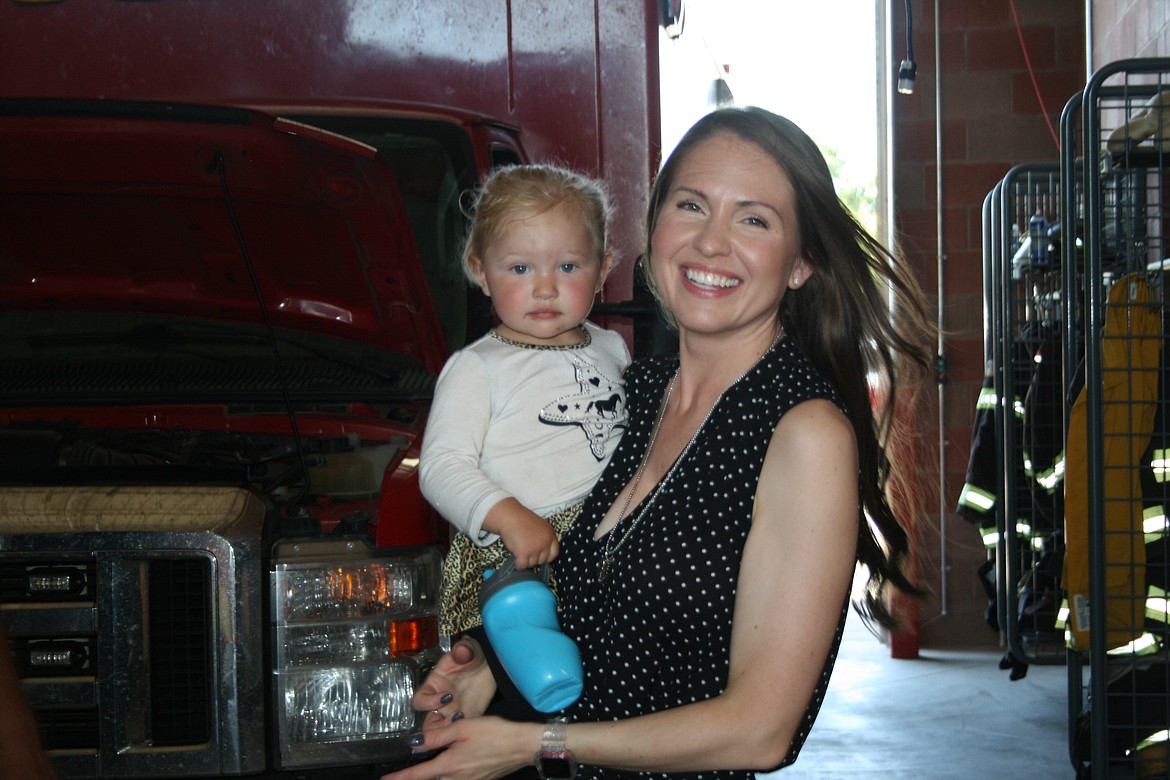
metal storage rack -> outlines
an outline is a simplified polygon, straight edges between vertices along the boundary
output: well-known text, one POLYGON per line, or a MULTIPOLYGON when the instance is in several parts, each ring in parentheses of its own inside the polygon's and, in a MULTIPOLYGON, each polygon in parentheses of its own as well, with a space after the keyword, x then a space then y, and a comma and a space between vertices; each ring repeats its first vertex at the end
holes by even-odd
POLYGON ((1001 448, 1003 481, 997 515, 1000 543, 997 553, 997 600, 1000 606, 1000 621, 1015 677, 1030 664, 1065 663, 1063 633, 1057 625, 1061 603, 1060 564, 1063 547, 1063 433, 1064 429, 1062 321, 1064 313, 1060 255, 1062 230, 1059 164, 1016 165, 998 185, 998 247, 991 270, 992 359, 996 405, 996 434, 1001 448))
POLYGON ((1170 371, 1165 334, 1170 325, 1166 225, 1170 207, 1170 59, 1116 61, 1095 73, 1078 100, 1070 101, 1062 120, 1061 178, 1079 183, 1064 193, 1064 224, 1083 218, 1084 255, 1067 248, 1062 254, 1065 279, 1076 281, 1066 295, 1079 297, 1082 316, 1066 315, 1065 342, 1070 349, 1083 331, 1083 368, 1066 375, 1068 428, 1066 444, 1066 557, 1064 570, 1069 612, 1070 755, 1080 778, 1169 778, 1170 674, 1167 622, 1168 553, 1167 514, 1170 503, 1170 371), (1166 113, 1149 104, 1166 93, 1166 113))
POLYGON ((1057 163, 1017 165, 990 191, 984 203, 984 357, 989 370, 980 397, 965 495, 960 501, 960 512, 979 525, 990 557, 980 572, 990 599, 987 621, 1003 635, 1007 649, 1000 668, 1010 669, 1013 681, 1022 678, 1031 664, 1064 664, 1066 657, 1059 618, 1061 605, 1060 569, 1063 546, 1063 493, 1061 460, 1064 428, 1062 323, 1065 310, 1060 249, 1062 242, 1060 167, 1057 163))

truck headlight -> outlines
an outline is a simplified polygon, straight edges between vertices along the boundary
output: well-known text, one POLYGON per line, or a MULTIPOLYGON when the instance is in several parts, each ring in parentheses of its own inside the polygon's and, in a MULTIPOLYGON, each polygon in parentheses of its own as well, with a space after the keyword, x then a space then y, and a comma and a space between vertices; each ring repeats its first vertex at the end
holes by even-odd
POLYGON ((273 554, 272 599, 274 665, 273 689, 280 765, 284 768, 381 762, 407 757, 411 753, 402 738, 415 727, 417 718, 409 703, 420 674, 439 654, 437 604, 440 555, 434 547, 390 552, 376 550, 363 540, 306 540, 280 543, 273 554))

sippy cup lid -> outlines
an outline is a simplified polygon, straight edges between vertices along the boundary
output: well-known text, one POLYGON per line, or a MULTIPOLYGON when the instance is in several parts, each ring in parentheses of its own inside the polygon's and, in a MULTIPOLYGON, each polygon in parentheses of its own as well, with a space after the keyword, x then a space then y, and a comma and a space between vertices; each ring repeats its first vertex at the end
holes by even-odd
POLYGON ((547 585, 548 575, 548 568, 547 564, 535 569, 520 570, 516 568, 515 561, 510 554, 503 563, 495 570, 489 569, 484 573, 484 580, 481 586, 479 600, 481 609, 493 595, 509 585, 520 582, 539 582, 547 585))

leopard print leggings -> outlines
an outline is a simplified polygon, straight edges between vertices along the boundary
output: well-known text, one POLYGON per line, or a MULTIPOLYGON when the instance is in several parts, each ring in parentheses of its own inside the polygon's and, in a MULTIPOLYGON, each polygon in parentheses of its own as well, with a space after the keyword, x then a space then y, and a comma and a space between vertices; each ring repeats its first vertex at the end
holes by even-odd
MULTIPOLYGON (((440 593, 440 617, 439 630, 441 635, 452 637, 468 629, 483 624, 479 608, 479 593, 485 570, 499 568, 509 554, 501 539, 486 547, 475 546, 466 534, 456 534, 452 541, 443 566, 440 593)), ((579 503, 548 517, 560 540, 578 518, 583 504, 579 503)), ((556 592, 555 580, 550 570, 549 585, 556 592)))

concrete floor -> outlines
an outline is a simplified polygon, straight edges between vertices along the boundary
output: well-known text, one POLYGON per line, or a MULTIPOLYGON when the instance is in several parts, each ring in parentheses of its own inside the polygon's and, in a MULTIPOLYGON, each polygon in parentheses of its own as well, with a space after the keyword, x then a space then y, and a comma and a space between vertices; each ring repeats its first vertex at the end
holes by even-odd
POLYGON ((1073 780, 1075 773, 1069 758, 1068 705, 1068 672, 1065 666, 1032 665, 1023 679, 1014 682, 997 664, 1003 653, 992 648, 966 651, 922 649, 918 660, 891 659, 888 647, 875 638, 854 614, 850 615, 834 675, 823 708, 796 764, 779 772, 759 775, 762 780, 825 780, 869 778, 896 780, 1073 780))

